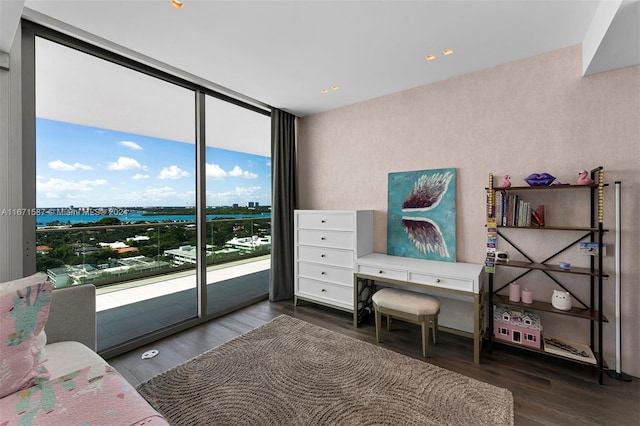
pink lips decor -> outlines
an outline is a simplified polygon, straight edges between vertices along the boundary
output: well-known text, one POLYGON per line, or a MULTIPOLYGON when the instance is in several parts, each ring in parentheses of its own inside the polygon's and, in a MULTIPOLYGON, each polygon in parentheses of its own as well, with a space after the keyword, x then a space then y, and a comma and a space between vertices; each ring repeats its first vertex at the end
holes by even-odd
POLYGON ((536 173, 530 175, 524 179, 528 185, 533 186, 547 186, 551 184, 556 178, 550 174, 546 173, 536 173))

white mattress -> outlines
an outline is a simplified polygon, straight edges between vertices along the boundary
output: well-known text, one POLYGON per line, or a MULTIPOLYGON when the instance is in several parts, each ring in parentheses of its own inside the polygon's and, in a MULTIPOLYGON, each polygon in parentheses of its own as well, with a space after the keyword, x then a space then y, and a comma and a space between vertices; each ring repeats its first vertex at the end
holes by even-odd
POLYGON ((65 341, 61 342, 53 343, 45 345, 47 360, 44 364, 48 370, 52 379, 79 370, 88 366, 107 364, 105 360, 86 346, 78 342, 72 341, 65 341))

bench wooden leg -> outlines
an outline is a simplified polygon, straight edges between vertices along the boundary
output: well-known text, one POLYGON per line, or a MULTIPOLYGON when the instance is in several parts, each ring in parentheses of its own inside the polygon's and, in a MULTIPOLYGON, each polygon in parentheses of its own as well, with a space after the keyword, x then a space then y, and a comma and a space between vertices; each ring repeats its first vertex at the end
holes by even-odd
POLYGON ((422 341, 423 357, 427 357, 429 341, 429 321, 428 316, 426 319, 425 317, 421 323, 422 339, 422 341))
POLYGON ((433 318, 432 322, 433 326, 433 343, 435 344, 437 343, 437 339, 438 321, 438 315, 435 315, 431 318, 433 318))
POLYGON ((380 343, 381 331, 381 324, 382 320, 381 316, 382 316, 379 310, 375 309, 375 316, 376 336, 376 341, 380 343))

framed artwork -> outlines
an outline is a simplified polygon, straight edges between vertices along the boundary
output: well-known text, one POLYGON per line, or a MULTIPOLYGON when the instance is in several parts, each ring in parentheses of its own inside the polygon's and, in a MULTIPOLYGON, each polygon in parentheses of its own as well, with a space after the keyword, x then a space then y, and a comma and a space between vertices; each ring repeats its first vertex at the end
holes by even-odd
POLYGON ((456 168, 388 173, 388 213, 387 236, 387 254, 397 256, 456 262, 456 168))

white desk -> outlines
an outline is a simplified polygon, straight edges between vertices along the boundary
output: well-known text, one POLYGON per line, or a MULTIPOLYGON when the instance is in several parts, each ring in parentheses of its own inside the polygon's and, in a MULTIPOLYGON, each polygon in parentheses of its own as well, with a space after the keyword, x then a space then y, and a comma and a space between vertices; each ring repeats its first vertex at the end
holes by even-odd
MULTIPOLYGON (((363 315, 368 311, 372 311, 371 298, 374 291, 375 282, 386 283, 393 286, 408 287, 412 290, 472 303, 473 307, 471 332, 456 326, 452 327, 438 326, 441 329, 474 338, 474 363, 479 364, 482 341, 484 317, 483 312, 484 265, 455 262, 446 262, 391 256, 385 254, 373 253, 356 259, 354 278, 354 302, 353 307, 354 326, 357 326, 363 315)), ((441 310, 441 315, 447 314, 441 310)))

